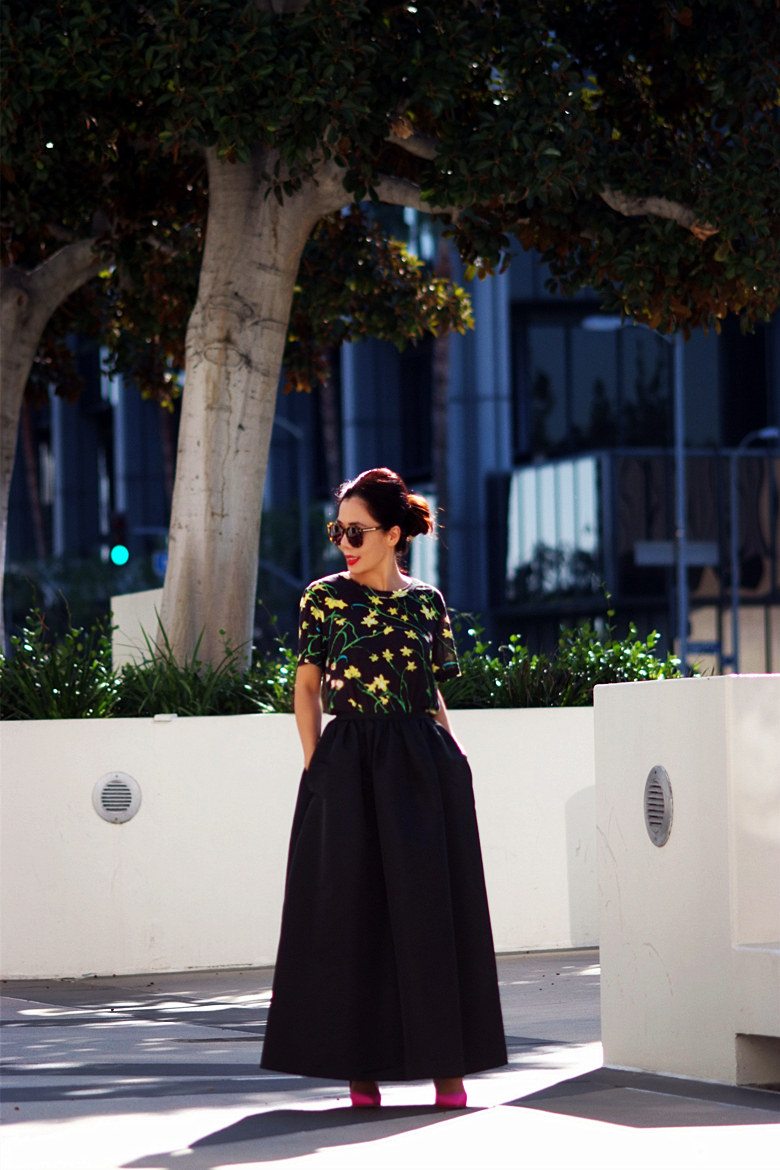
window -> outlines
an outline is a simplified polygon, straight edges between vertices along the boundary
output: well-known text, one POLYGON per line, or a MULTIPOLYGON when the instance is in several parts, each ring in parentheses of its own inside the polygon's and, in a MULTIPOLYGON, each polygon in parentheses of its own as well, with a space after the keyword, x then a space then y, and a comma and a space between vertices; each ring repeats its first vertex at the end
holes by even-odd
POLYGON ((665 446, 671 442, 672 347, 650 330, 621 326, 581 306, 569 311, 557 306, 516 307, 513 325, 514 351, 515 457, 544 456, 616 446, 665 446))

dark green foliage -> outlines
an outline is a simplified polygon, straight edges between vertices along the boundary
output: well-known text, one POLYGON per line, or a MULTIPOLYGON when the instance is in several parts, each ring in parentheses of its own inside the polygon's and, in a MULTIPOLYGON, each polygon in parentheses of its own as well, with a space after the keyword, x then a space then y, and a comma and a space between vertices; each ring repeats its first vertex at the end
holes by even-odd
POLYGON ((228 648, 222 660, 216 667, 199 659, 197 644, 191 657, 182 662, 176 660, 167 638, 163 636, 161 645, 156 649, 147 638, 148 657, 140 663, 126 663, 121 670, 120 698, 114 713, 118 716, 152 716, 159 713, 170 713, 184 716, 249 713, 268 709, 256 703, 238 665, 239 652, 228 648))
POLYGON ((4 719, 51 719, 107 717, 115 713, 121 684, 112 671, 110 634, 104 623, 97 623, 88 630, 70 628, 57 642, 52 639, 41 613, 34 612, 29 615, 21 634, 11 638, 12 655, 7 658, 0 656, 0 716, 4 719))
MULTIPOLYGON (((177 662, 164 636, 156 652, 150 643, 148 656, 142 663, 125 665, 117 676, 111 672, 111 640, 105 626, 97 622, 89 631, 70 629, 59 642, 53 643, 40 614, 31 614, 20 637, 12 639, 13 655, 0 661, 0 688, 3 694, 2 719, 35 719, 117 717, 150 717, 161 712, 189 716, 292 712, 296 653, 280 641, 269 655, 255 659, 247 672, 238 669, 238 652, 226 646, 224 659, 215 667, 198 659, 197 651, 184 663, 177 662)), ((602 637, 590 624, 562 631, 556 653, 551 657, 530 653, 516 634, 494 653, 477 625, 464 632, 462 617, 455 621, 456 639, 461 647, 461 676, 443 683, 442 692, 450 708, 562 707, 591 705, 595 684, 680 677, 679 662, 669 654, 663 661, 655 655, 656 632, 641 640, 632 625, 627 639, 616 639, 610 628, 602 637), (472 644, 462 650, 466 636, 472 644)))
POLYGON ((216 666, 199 659, 197 645, 192 656, 183 662, 176 660, 167 638, 163 634, 161 646, 154 647, 147 639, 148 654, 142 662, 124 664, 120 674, 119 698, 114 715, 129 717, 151 716, 163 712, 186 716, 224 715, 291 711, 296 657, 282 642, 278 644, 275 652, 264 658, 255 658, 248 671, 241 671, 241 651, 226 646, 223 660, 216 666))
MULTIPOLYGON (((533 654, 522 644, 518 635, 511 635, 507 644, 492 652, 490 644, 482 640, 482 630, 475 626, 468 631, 473 643, 460 655, 461 677, 445 681, 442 691, 446 704, 452 708, 550 707, 587 706, 593 703, 593 689, 596 684, 680 677, 679 660, 670 655, 662 660, 653 652, 660 636, 654 631, 642 640, 633 624, 626 639, 617 639, 609 627, 602 636, 587 622, 580 627, 562 630, 555 655, 533 654)), ((462 646, 462 634, 458 630, 458 641, 462 646)))
POLYGON ((264 709, 278 713, 291 713, 293 709, 293 697, 297 658, 295 651, 279 642, 275 652, 260 660, 254 661, 246 677, 247 683, 258 705, 262 705, 264 709))
POLYGON ((147 640, 148 655, 141 663, 128 663, 116 674, 112 671, 110 630, 99 621, 88 630, 70 628, 59 641, 52 637, 40 612, 30 613, 21 635, 11 639, 12 655, 0 658, 0 719, 40 719, 118 717, 149 717, 162 713, 190 716, 291 712, 296 660, 295 654, 280 641, 270 655, 256 658, 248 671, 240 671, 238 651, 226 647, 224 658, 216 667, 199 659, 197 648, 190 659, 177 663, 165 636, 157 649, 147 640))
POLYGON ((250 0, 177 0, 156 4, 134 0, 5 0, 3 20, 4 262, 29 267, 73 236, 98 233, 106 247, 107 314, 115 326, 112 348, 122 367, 137 366, 139 383, 165 400, 197 279, 207 206, 203 148, 214 146, 226 160, 253 165, 270 198, 287 199, 325 162, 340 168, 347 203, 373 199, 384 175, 409 184, 431 206, 461 209, 449 228, 472 272, 488 272, 505 261, 512 235, 544 254, 558 289, 595 288, 606 306, 659 329, 717 325, 731 311, 750 323, 774 311, 780 277, 777 100, 780 25, 774 0, 692 0, 685 4, 615 0, 517 0, 513 4, 449 0, 433 4, 369 4, 362 0, 309 0, 285 10, 250 0), (670 199, 691 213, 678 223, 644 206, 618 212, 601 197, 608 188, 629 197, 670 199), (413 133, 432 145, 432 157, 411 155, 399 145, 413 133))

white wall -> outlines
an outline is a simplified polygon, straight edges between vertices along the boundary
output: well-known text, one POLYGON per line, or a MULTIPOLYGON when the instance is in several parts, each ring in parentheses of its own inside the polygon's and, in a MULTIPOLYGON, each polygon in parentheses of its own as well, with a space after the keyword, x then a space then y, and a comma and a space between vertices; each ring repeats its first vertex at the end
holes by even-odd
MULTIPOLYGON (((0 726, 2 778, 0 961, 4 978, 59 977, 273 963, 277 944, 288 836, 302 762, 292 717, 281 714, 158 720, 145 719, 5 722, 0 726), (92 786, 110 771, 127 772, 140 783, 143 804, 134 819, 120 826, 102 821, 92 807, 92 786)), ((454 728, 471 758, 496 947, 500 951, 593 945, 597 939, 592 710, 453 712, 454 728)))
POLYGON ((111 598, 112 642, 112 657, 114 669, 117 670, 127 662, 140 661, 149 656, 147 640, 154 642, 158 631, 158 616, 161 609, 163 590, 160 588, 115 596, 111 598))
POLYGON ((596 688, 595 721, 598 863, 602 981, 602 1036, 607 1064, 729 1082, 780 1079, 780 820, 780 675, 689 679, 596 688), (658 764, 667 770, 673 793, 673 825, 668 842, 660 848, 652 843, 644 825, 644 788, 649 771, 658 764), (743 1033, 769 1038, 757 1045, 736 1038, 743 1033), (761 1059, 751 1059, 752 1044, 761 1059))

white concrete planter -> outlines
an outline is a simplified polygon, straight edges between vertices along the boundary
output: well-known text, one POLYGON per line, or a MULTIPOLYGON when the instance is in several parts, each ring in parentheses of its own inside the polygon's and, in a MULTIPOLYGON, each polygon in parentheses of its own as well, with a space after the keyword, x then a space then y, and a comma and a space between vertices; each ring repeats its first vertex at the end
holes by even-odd
POLYGON ((602 977, 602 1036, 607 1064, 733 1083, 780 1082, 780 674, 675 680, 595 688, 598 859, 602 977), (645 785, 650 770, 663 766, 672 788, 672 828, 665 845, 654 844, 645 824, 645 785))
MULTIPOLYGON (((2 977, 9 978, 57 977, 270 964, 275 960, 289 830, 302 763, 292 715, 248 715, 204 718, 6 722, 2 724, 2 977), (92 807, 93 788, 103 774, 128 773, 141 787, 141 807, 125 824, 106 823, 92 807)), ((496 949, 500 952, 593 945, 597 940, 592 709, 453 712, 453 725, 472 763, 496 949)))

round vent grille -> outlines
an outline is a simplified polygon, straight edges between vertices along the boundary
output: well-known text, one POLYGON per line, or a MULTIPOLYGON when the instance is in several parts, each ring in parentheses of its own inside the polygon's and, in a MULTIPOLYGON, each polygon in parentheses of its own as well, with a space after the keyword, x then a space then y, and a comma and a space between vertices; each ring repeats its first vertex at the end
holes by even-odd
POLYGON ((648 775, 644 792, 644 814, 646 827, 650 838, 654 845, 660 847, 666 844, 671 832, 673 813, 672 789, 667 772, 662 766, 654 766, 648 775))
POLYGON ((109 822, 117 824, 126 822, 136 815, 141 803, 141 790, 136 780, 131 776, 123 772, 111 772, 104 775, 94 786, 92 796, 93 806, 100 817, 109 822))

